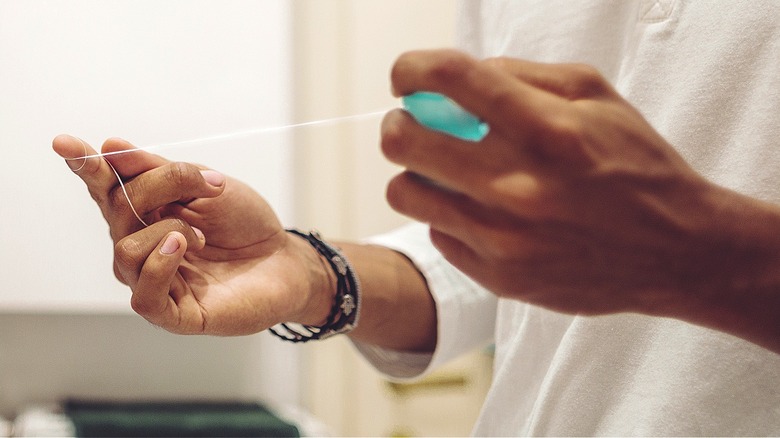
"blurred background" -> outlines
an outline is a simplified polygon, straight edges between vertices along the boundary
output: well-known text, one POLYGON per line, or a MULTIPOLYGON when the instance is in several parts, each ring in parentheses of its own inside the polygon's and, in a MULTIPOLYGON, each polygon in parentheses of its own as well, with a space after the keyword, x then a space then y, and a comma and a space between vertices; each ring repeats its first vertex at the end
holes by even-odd
MULTIPOLYGON (((452 47, 456 13, 455 0, 263 0, 123 0, 0 0, 0 145, 5 156, 0 162, 0 270, 0 417, 11 420, 30 407, 53 404, 68 398, 124 400, 258 400, 321 424, 320 432, 336 435, 468 435, 490 380, 490 354, 479 350, 414 385, 387 382, 365 364, 345 339, 333 339, 313 345, 290 345, 264 334, 237 338, 177 337, 150 326, 129 309, 129 291, 112 276, 112 247, 107 228, 81 182, 51 150, 51 139, 59 133, 71 133, 98 148, 107 137, 117 136, 145 146, 389 109, 399 105, 389 92, 389 70, 396 56, 409 49, 452 47)), ((247 181, 270 201, 286 226, 318 229, 329 239, 358 239, 389 230, 407 221, 386 207, 383 189, 396 170, 380 156, 378 135, 381 115, 343 122, 211 141, 155 151, 172 159, 199 162, 247 181)))

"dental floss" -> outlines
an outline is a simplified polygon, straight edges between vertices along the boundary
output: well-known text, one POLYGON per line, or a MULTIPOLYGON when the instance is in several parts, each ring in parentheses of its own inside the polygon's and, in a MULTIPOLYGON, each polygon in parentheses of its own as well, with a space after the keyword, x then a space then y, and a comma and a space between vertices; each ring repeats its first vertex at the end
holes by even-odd
MULTIPOLYGON (((465 110, 456 103, 442 94, 429 92, 418 92, 402 97, 403 108, 408 112, 421 124, 431 129, 449 134, 460 139, 477 142, 486 136, 490 127, 484 122, 465 110)), ((86 154, 86 146, 83 142, 85 155, 72 158, 65 158, 65 161, 84 160, 81 166, 73 172, 81 170, 89 158, 103 158, 108 164, 114 173, 131 210, 139 221, 147 228, 148 225, 137 212, 129 196, 124 183, 117 171, 106 157, 114 155, 157 149, 189 146, 200 143, 230 139, 281 131, 303 127, 336 123, 351 120, 356 120, 370 118, 385 113, 386 109, 372 112, 265 128, 259 128, 193 139, 104 153, 86 154)))
MULTIPOLYGON (((449 98, 439 93, 420 91, 401 97, 403 108, 408 112, 421 124, 435 130, 446 133, 465 140, 474 141, 479 141, 489 132, 489 126, 475 116, 465 110, 449 98)), ((232 139, 275 132, 304 127, 337 123, 352 120, 368 119, 385 113, 386 109, 371 112, 271 127, 257 128, 174 142, 157 144, 138 148, 66 158, 67 161, 103 157, 128 153, 187 146, 208 142, 232 139)))
POLYGON ((381 110, 371 112, 304 122, 285 125, 250 129, 204 137, 173 142, 156 144, 124 150, 103 153, 99 153, 64 159, 68 161, 93 158, 98 158, 135 152, 191 146, 202 143, 233 139, 288 130, 297 128, 338 123, 343 121, 367 119, 386 113, 388 110, 381 110))
MULTIPOLYGON (((107 163, 114 173, 131 210, 139 221, 146 227, 148 227, 148 225, 140 216, 137 212, 128 194, 123 181, 118 173, 112 164, 107 160, 103 160, 107 163)), ((80 172, 84 167, 86 165, 87 159, 84 159, 83 163, 79 167, 71 170, 75 173, 80 172)), ((85 143, 79 137, 78 139, 82 144, 84 151, 86 157, 87 147, 85 143)))
POLYGON ((107 163, 114 173, 126 200, 131 210, 140 223, 146 227, 150 226, 141 217, 135 208, 131 200, 121 177, 116 169, 106 157, 140 151, 148 151, 154 149, 158 149, 190 146, 201 143, 232 139, 275 132, 304 127, 337 123, 350 120, 358 120, 371 118, 384 113, 388 110, 382 110, 366 113, 318 120, 272 127, 250 129, 241 131, 168 143, 153 145, 131 149, 103 153, 87 154, 86 144, 79 138, 84 148, 84 155, 79 157, 65 158, 66 161, 85 160, 78 168, 73 170, 74 174, 82 169, 89 158, 101 158, 107 163))
POLYGON ((112 164, 107 160, 105 160, 113 171, 118 181, 122 191, 128 203, 131 210, 139 221, 146 227, 150 226, 141 218, 141 217, 136 210, 126 190, 125 185, 120 176, 112 164))

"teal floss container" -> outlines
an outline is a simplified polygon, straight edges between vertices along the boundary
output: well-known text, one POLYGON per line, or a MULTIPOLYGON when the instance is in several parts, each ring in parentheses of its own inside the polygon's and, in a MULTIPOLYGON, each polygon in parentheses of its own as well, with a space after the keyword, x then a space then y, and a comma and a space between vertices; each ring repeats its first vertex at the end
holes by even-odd
POLYGON ((427 92, 416 92, 402 97, 403 108, 413 116, 417 122, 431 129, 449 134, 460 139, 477 142, 486 136, 490 128, 487 124, 468 112, 448 97, 439 93, 427 92))

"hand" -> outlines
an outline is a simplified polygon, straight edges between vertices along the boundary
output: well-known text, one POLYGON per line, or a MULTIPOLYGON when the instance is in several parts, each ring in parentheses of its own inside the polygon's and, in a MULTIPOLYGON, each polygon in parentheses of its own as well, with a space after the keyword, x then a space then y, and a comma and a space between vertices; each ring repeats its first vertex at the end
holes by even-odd
MULTIPOLYGON (((330 305, 326 297, 320 302, 314 291, 327 289, 328 279, 317 254, 301 239, 288 235, 265 200, 246 185, 207 168, 184 163, 174 163, 143 151, 66 162, 84 181, 110 227, 111 236, 115 244, 114 270, 118 279, 132 288, 132 308, 154 324, 176 333, 193 334, 237 335, 255 333, 284 320, 315 324, 325 319, 330 305), (125 181, 126 197, 108 161, 125 181), (144 226, 133 213, 133 208, 149 226, 144 226)), ((54 139, 53 148, 64 158, 95 154, 94 150, 77 138, 63 135, 54 139)), ((111 138, 102 146, 103 153, 134 148, 129 143, 111 138)))
POLYGON ((577 65, 550 65, 507 59, 477 60, 453 51, 408 52, 395 63, 392 76, 393 91, 399 96, 422 90, 444 93, 487 122, 492 129, 481 143, 471 143, 423 128, 401 109, 389 114, 383 122, 382 149, 388 159, 407 168, 388 187, 387 199, 396 210, 430 224, 432 242, 451 263, 496 293, 570 313, 607 313, 623 311, 669 314, 691 305, 686 293, 701 291, 725 278, 719 273, 734 254, 724 239, 713 238, 711 219, 737 213, 723 205, 745 206, 751 203, 705 180, 692 170, 664 139, 594 69, 577 65))

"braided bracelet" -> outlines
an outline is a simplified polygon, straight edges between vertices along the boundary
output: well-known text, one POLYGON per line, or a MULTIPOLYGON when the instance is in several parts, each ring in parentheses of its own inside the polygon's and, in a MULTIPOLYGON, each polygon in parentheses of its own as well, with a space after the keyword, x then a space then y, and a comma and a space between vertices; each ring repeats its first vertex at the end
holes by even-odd
POLYGON ((306 342, 312 340, 323 340, 335 335, 350 332, 357 326, 360 306, 359 285, 357 277, 352 267, 338 249, 324 242, 318 232, 304 233, 294 229, 288 229, 287 232, 294 234, 308 241, 317 251, 321 255, 325 257, 337 277, 337 288, 333 305, 324 325, 316 326, 293 323, 282 323, 270 328, 269 331, 276 336, 284 340, 294 342, 306 342))

